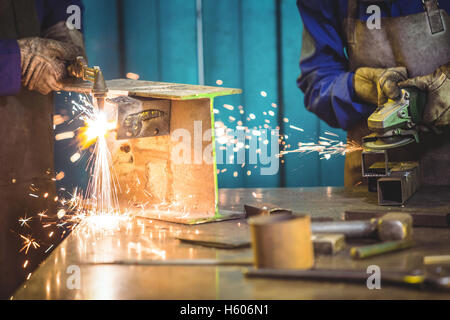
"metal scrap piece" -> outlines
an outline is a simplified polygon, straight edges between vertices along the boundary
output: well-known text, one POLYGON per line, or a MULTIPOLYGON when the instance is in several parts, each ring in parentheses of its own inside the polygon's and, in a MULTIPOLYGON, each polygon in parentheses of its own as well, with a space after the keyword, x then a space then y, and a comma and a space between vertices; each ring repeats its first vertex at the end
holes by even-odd
POLYGON ((124 265, 128 266, 132 265, 139 266, 252 266, 254 261, 248 260, 228 260, 206 259, 184 259, 162 260, 148 260, 126 259, 124 260, 101 261, 99 262, 83 262, 82 265, 124 265))
MULTIPOLYGON (((345 236, 341 234, 318 234, 312 235, 312 239, 314 251, 315 254, 332 255, 337 253, 343 249, 346 244, 345 240, 345 236)), ((247 240, 237 241, 227 241, 229 242, 222 241, 218 241, 199 239, 185 238, 181 238, 177 237, 176 239, 183 243, 211 248, 229 250, 246 249, 251 247, 251 243, 247 240)))
POLYGON ((183 243, 184 243, 212 248, 223 249, 239 249, 250 248, 251 246, 250 242, 248 241, 227 242, 211 241, 183 238, 175 238, 183 243))
POLYGON ((313 234, 312 237, 314 252, 317 254, 328 254, 333 255, 344 249, 346 243, 345 239, 345 235, 341 234, 313 234))
POLYGON ((437 265, 446 264, 450 264, 450 255, 441 255, 439 256, 425 256, 423 260, 423 263, 426 265, 432 265, 439 264, 437 265))
POLYGON ((281 214, 292 215, 292 211, 288 209, 266 206, 257 207, 249 205, 244 205, 245 212, 246 214, 246 218, 250 218, 256 216, 267 216, 275 214, 281 214))

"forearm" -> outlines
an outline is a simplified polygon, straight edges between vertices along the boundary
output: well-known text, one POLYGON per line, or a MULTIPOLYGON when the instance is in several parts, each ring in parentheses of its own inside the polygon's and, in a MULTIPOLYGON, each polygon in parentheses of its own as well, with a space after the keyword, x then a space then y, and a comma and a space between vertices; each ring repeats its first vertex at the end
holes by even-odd
POLYGON ((305 94, 305 102, 306 108, 333 127, 338 127, 347 130, 364 119, 373 111, 374 107, 359 103, 354 90, 353 82, 354 74, 350 72, 343 71, 330 73, 323 71, 327 75, 320 75, 322 70, 318 70, 308 75, 303 74, 299 79, 298 84, 300 88, 305 94))
POLYGON ((304 26, 301 57, 300 64, 301 74, 298 80, 298 85, 305 95, 305 105, 308 110, 316 114, 331 126, 349 129, 366 117, 373 110, 374 106, 360 104, 354 89, 354 73, 349 72, 348 60, 344 52, 345 40, 340 32, 341 28, 341 17, 336 14, 338 3, 334 0, 301 0, 297 2, 304 26))
POLYGON ((21 86, 21 60, 20 51, 16 40, 0 40, 0 96, 6 96, 13 95, 17 94, 20 90, 21 86))

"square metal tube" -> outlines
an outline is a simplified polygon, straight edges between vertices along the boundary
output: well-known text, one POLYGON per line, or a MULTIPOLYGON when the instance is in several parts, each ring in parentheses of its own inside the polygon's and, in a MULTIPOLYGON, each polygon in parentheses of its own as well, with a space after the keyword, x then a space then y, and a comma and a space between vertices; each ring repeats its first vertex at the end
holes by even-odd
POLYGON ((362 152, 362 173, 363 177, 384 177, 390 175, 390 165, 388 157, 388 154, 386 150, 382 151, 369 151, 367 150, 362 152))
POLYGON ((393 168, 392 176, 379 178, 377 183, 378 189, 378 201, 380 206, 400 206, 405 205, 408 200, 412 197, 419 187, 419 167, 417 163, 411 162, 406 163, 402 163, 397 167, 393 168))

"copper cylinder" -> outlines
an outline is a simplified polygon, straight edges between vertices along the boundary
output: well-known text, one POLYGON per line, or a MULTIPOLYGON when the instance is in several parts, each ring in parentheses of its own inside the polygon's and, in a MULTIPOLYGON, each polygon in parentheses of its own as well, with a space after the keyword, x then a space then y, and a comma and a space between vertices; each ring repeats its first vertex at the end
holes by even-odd
POLYGON ((254 257, 254 263, 256 268, 284 269, 308 269, 314 266, 314 257, 313 246, 311 238, 311 223, 310 216, 306 215, 277 215, 273 216, 265 216, 253 218, 249 220, 252 239, 252 245, 254 257))

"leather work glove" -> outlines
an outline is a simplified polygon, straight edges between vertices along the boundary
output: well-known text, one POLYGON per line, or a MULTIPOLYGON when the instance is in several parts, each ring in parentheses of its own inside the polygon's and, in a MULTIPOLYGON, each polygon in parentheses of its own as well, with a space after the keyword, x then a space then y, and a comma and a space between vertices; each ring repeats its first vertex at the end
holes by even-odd
POLYGON ((440 67, 432 74, 425 76, 421 76, 404 81, 398 84, 401 87, 416 87, 424 91, 428 92, 427 103, 424 113, 424 122, 438 126, 450 125, 450 62, 445 65, 440 67))
POLYGON ((33 37, 18 40, 21 56, 22 82, 23 86, 31 90, 37 91, 44 95, 48 94, 52 91, 56 91, 61 90, 62 85, 58 82, 67 76, 66 66, 67 62, 75 60, 77 56, 82 55, 82 51, 79 47, 72 44, 68 44, 55 40, 33 37))
POLYGON ((354 86, 357 96, 363 101, 379 106, 387 102, 388 99, 397 100, 401 95, 401 90, 398 85, 398 83, 407 79, 407 71, 405 67, 387 68, 389 69, 363 67, 356 70, 354 78, 354 86))

